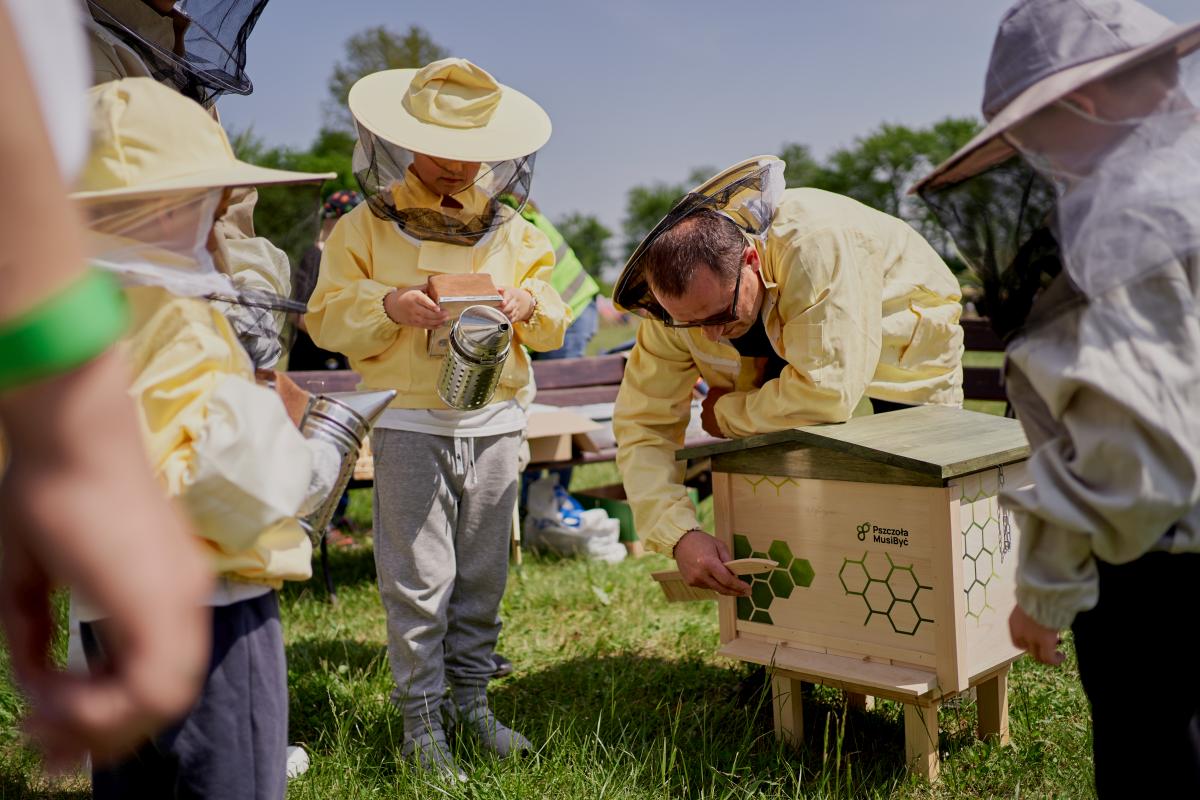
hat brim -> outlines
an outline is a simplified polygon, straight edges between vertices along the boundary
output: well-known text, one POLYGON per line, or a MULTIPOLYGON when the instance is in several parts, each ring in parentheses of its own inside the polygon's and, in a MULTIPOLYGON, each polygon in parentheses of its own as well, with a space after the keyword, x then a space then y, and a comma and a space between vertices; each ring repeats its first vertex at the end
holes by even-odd
POLYGON ((350 111, 360 125, 374 135, 392 144, 423 154, 446 159, 474 162, 506 161, 530 155, 545 145, 551 134, 552 126, 548 115, 534 100, 510 87, 501 85, 501 98, 487 124, 476 128, 454 128, 422 121, 411 115, 401 102, 418 70, 398 69, 374 73, 361 79, 351 88, 348 99, 350 111))
POLYGON ((777 156, 761 155, 744 160, 725 169, 685 194, 651 230, 641 241, 626 263, 614 286, 613 303, 619 310, 633 312, 635 305, 632 300, 640 295, 646 281, 641 263, 642 256, 659 235, 679 221, 681 214, 685 215, 693 209, 703 207, 703 199, 716 195, 737 181, 748 176, 767 162, 780 160, 777 156))
POLYGON ((969 142, 911 188, 910 193, 928 192, 972 177, 1012 157, 1017 152, 1003 136, 1014 127, 1068 94, 1092 82, 1109 76, 1174 49, 1178 57, 1183 57, 1200 47, 1200 22, 1176 28, 1157 41, 1120 53, 1074 66, 1046 77, 1028 88, 1000 110, 984 129, 969 142))
POLYGON ((102 190, 73 192, 70 197, 75 200, 89 200, 103 198, 132 198, 219 188, 317 183, 337 178, 337 173, 310 173, 271 169, 241 162, 236 162, 227 166, 164 180, 102 190))

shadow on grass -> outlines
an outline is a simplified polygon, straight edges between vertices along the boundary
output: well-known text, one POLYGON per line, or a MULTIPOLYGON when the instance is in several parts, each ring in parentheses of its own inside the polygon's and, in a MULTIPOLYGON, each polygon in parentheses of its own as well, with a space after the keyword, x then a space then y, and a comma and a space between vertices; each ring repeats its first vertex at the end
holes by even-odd
MULTIPOLYGON (((329 548, 329 565, 335 591, 376 585, 376 575, 374 558, 372 549, 366 545, 348 549, 336 548, 329 548)), ((309 596, 325 601, 327 597, 319 556, 314 550, 312 578, 304 582, 286 581, 281 592, 281 599, 291 602, 304 596, 309 596)))
POLYGON ((705 789, 715 794, 736 786, 746 790, 746 781, 760 782, 763 789, 808 783, 849 792, 854 796, 885 795, 906 779, 902 723, 896 713, 847 711, 841 692, 806 685, 803 701, 805 741, 797 753, 774 740, 769 687, 759 671, 748 666, 724 668, 698 661, 673 661, 630 654, 571 660, 534 673, 521 673, 493 686, 494 705, 501 717, 512 719, 536 741, 593 737, 632 756, 634 763, 667 759, 672 765, 669 773, 644 775, 647 789, 662 789, 665 783, 682 795, 705 789))

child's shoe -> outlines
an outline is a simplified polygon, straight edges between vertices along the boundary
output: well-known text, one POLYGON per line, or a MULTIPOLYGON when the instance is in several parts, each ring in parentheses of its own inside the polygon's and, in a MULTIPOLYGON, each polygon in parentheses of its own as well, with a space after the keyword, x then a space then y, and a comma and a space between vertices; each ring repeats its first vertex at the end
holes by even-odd
POLYGON ((512 755, 524 753, 533 750, 531 742, 524 736, 501 723, 489 708, 485 697, 466 707, 459 707, 457 717, 459 728, 469 730, 483 749, 494 754, 500 758, 506 758, 512 755))
POLYGON ((433 723, 423 720, 416 725, 406 726, 401 754, 425 771, 439 774, 446 779, 451 781, 466 782, 467 774, 459 768, 452 755, 447 741, 445 732, 440 722, 433 723))

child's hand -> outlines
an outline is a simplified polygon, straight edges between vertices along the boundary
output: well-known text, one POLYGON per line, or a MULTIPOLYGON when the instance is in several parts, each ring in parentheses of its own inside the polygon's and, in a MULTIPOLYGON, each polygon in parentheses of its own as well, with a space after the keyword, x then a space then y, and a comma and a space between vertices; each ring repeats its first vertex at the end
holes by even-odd
POLYGON ((500 287, 498 291, 503 299, 501 310, 513 323, 525 322, 532 317, 535 306, 535 302, 531 293, 526 290, 519 288, 500 287))
POLYGON ((406 289, 395 289, 384 298, 384 309, 389 318, 397 324, 424 329, 434 329, 448 321, 448 314, 426 294, 422 287, 413 287, 406 289))

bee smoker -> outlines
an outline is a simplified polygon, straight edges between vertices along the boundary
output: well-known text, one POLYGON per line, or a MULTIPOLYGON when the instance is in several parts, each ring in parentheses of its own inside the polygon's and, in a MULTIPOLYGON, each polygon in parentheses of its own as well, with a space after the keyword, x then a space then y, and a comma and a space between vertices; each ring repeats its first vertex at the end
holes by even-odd
POLYGON ((511 347, 512 325, 503 313, 489 306, 476 305, 465 309, 451 329, 447 350, 437 384, 439 396, 449 407, 460 410, 474 410, 486 405, 494 394, 511 347))
POLYGON ((306 439, 319 439, 332 443, 341 457, 341 469, 333 489, 321 506, 299 521, 315 544, 321 542, 341 497, 350 481, 359 451, 375 422, 396 394, 394 390, 314 395, 299 426, 306 439))

